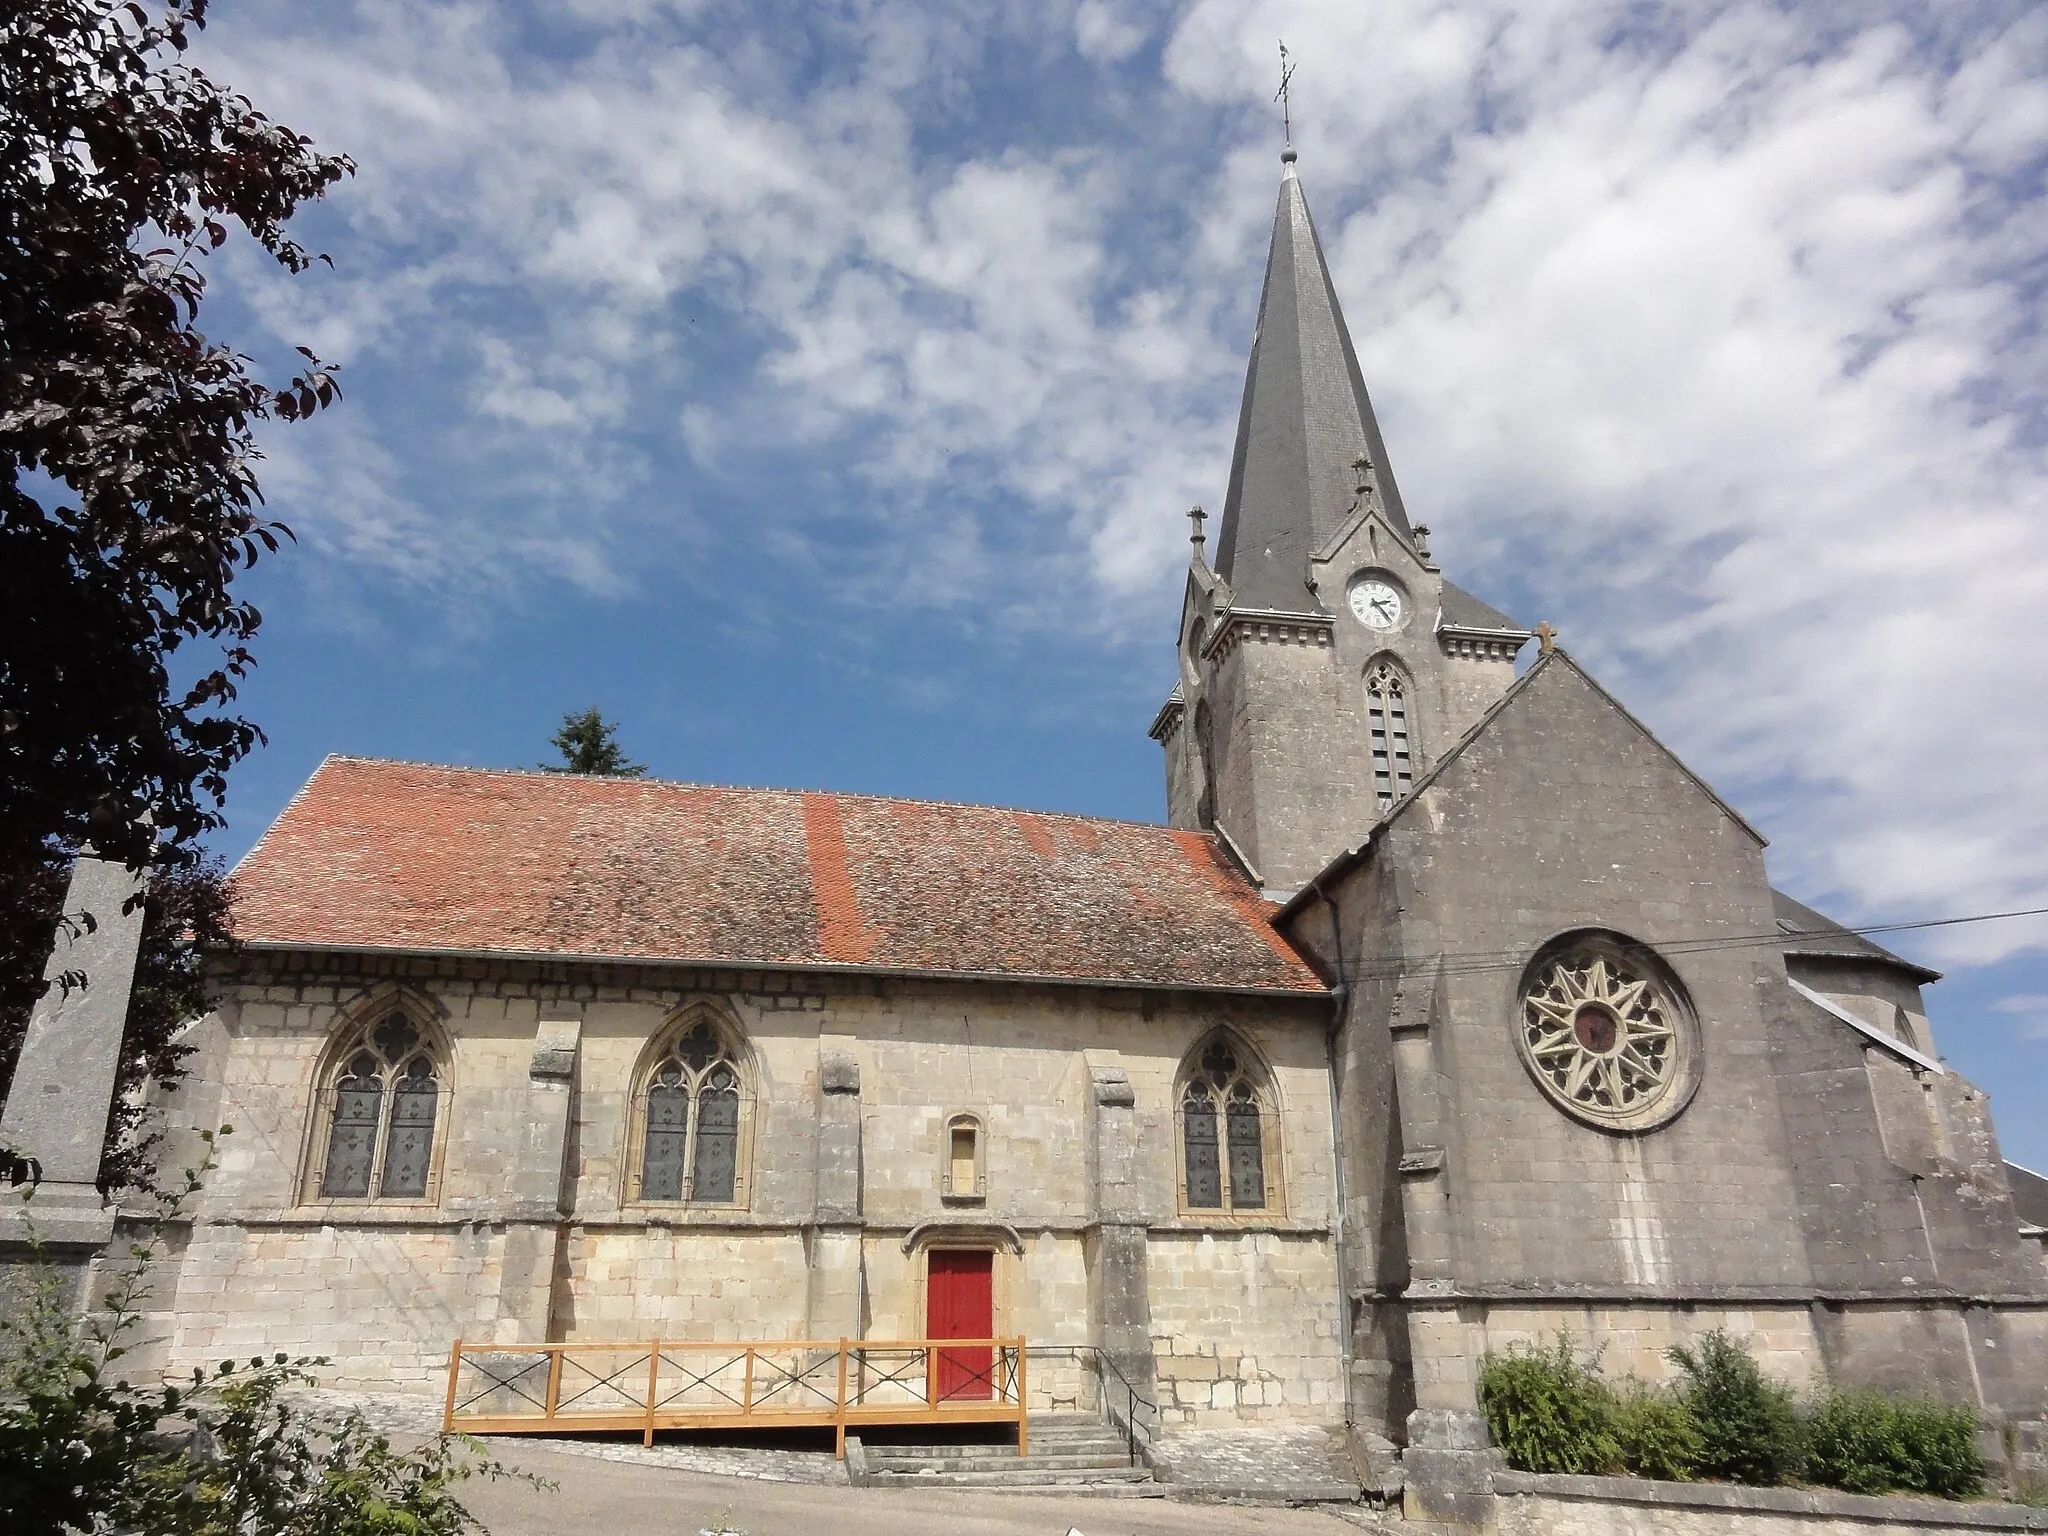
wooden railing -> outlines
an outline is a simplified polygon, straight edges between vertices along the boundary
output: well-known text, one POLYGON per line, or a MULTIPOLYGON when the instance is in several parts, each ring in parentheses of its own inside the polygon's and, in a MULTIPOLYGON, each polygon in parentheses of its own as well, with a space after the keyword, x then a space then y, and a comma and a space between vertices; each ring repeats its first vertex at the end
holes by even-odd
POLYGON ((953 1423, 1016 1423, 1019 1455, 1028 1453, 1026 1340, 1019 1338, 974 1340, 704 1341, 584 1342, 523 1345, 453 1345, 443 1428, 474 1434, 638 1431, 649 1446, 659 1429, 769 1429, 824 1426, 835 1430, 835 1453, 843 1457, 848 1426, 953 1423))

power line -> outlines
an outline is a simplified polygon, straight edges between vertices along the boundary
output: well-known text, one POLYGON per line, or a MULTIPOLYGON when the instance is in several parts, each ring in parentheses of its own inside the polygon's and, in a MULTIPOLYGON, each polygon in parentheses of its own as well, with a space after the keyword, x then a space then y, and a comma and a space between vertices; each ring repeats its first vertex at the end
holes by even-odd
MULTIPOLYGON (((2043 907, 1854 926, 1842 925, 1820 930, 1776 930, 1769 933, 1678 937, 1644 943, 1644 947, 1662 955, 1693 955, 1733 949, 1782 946, 1802 940, 1914 931, 2026 917, 2048 916, 2048 907, 2043 907)), ((1433 958, 1441 962, 1441 973, 1448 976, 1481 974, 1496 971, 1519 971, 1529 963, 1526 951, 1518 950, 1443 951, 1433 958)), ((1345 980, 1375 979, 1398 976, 1411 967, 1407 956, 1363 957, 1346 971, 1345 980)))

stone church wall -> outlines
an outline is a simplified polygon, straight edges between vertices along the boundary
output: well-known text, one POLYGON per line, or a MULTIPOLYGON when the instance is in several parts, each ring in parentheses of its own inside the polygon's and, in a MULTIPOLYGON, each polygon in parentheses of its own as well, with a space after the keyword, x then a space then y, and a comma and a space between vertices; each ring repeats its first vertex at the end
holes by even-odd
MULTIPOLYGON (((1231 1417, 1342 1420, 1331 1240, 1331 1134, 1322 1004, 1035 988, 798 977, 339 958, 250 961, 215 1018, 195 1032, 197 1095, 170 1101, 173 1167, 193 1160, 195 1130, 227 1121, 235 1127, 165 1270, 158 1363, 178 1367, 260 1349, 330 1355, 343 1382, 433 1390, 453 1339, 507 1346, 547 1339, 921 1337, 926 1253, 936 1243, 995 1249, 995 1332, 1033 1340, 1032 1403, 1045 1408, 1090 1400, 1085 1355, 1098 1322, 1088 1248, 1102 1193, 1091 1180, 1097 1068, 1131 1085, 1131 1214, 1161 1256, 1145 1277, 1163 1352, 1233 1351, 1231 1417), (397 1205, 319 1200, 309 1184, 336 1031, 405 999, 435 1037, 446 1087, 434 1188, 428 1200, 397 1205), (636 1085, 677 1009, 702 1003, 743 1040, 752 1096, 744 1115, 741 1208, 637 1205, 631 1195, 636 1085), (1260 1062, 1274 1109, 1273 1209, 1230 1219, 1180 1213, 1174 1103, 1183 1057, 1214 1029, 1227 1026, 1260 1062), (987 1187, 960 1200, 941 1188, 946 1122, 961 1112, 980 1117, 987 1187), (850 1156, 824 1133, 828 1107, 854 1136, 850 1156)), ((1212 1387, 1199 1414, 1219 1412, 1212 1387)))
POLYGON ((1239 626, 1239 640, 1214 665, 1205 683, 1205 699, 1212 712, 1216 819, 1255 866, 1267 890, 1292 891, 1314 876, 1331 851, 1330 828, 1356 828, 1361 835, 1374 819, 1370 761, 1351 747, 1363 737, 1363 690, 1354 698, 1336 664, 1326 624, 1252 623, 1239 626))
MULTIPOLYGON (((2043 1309, 2031 1255, 2023 1253, 1983 1094, 1950 1073, 1918 1076, 1791 990, 1780 955, 1746 938, 1775 930, 1771 897, 1757 841, 1566 661, 1541 673, 1379 835, 1369 856, 1332 891, 1343 918, 1341 947, 1320 901, 1296 914, 1292 929, 1330 967, 1341 949, 1356 977, 1340 1056, 1353 1225, 1346 1251, 1357 1322, 1374 1317, 1367 1298, 1394 1289, 1408 1314, 1415 1405, 1469 1414, 1484 1354, 1565 1331, 1603 1353, 1608 1371, 1666 1379, 1665 1349, 1718 1325, 1749 1342, 1772 1373, 1802 1387, 1829 1381, 1931 1392, 2020 1421, 2040 1414, 2043 1309), (1628 1136, 1585 1125, 1540 1091, 1515 1046, 1524 967, 1551 938, 1587 928, 1669 947, 1662 957, 1699 1021, 1699 1088, 1675 1120, 1628 1136), (1374 1208, 1399 1210, 1399 1227, 1369 1220, 1374 1208), (1397 1131, 1396 1157, 1383 1155, 1380 1126, 1397 1131)), ((1397 1391, 1360 1408, 1398 1438, 1403 1405, 1397 1391)))
POLYGON ((636 1226, 573 1228, 568 1242, 568 1280, 556 1297, 555 1319, 562 1336, 579 1340, 668 1338, 774 1340, 802 1337, 808 1286, 808 1268, 802 1233, 789 1229, 636 1226))
POLYGON ((1804 1392, 1825 1382, 1825 1368, 1810 1309, 1804 1302, 1778 1304, 1660 1306, 1640 1303, 1519 1305, 1512 1302, 1472 1305, 1461 1350, 1473 1360, 1517 1346, 1548 1347, 1564 1332, 1581 1348, 1598 1354, 1602 1372, 1612 1379, 1630 1376, 1651 1383, 1669 1382, 1680 1374, 1665 1356, 1670 1347, 1689 1345, 1711 1330, 1721 1329, 1753 1354, 1767 1374, 1804 1392))
POLYGON ((1646 1135, 1616 1137, 1571 1118, 1536 1089, 1515 1048, 1524 960, 1555 935, 1593 927, 1641 940, 1770 932, 1774 921, 1758 845, 1667 756, 1568 667, 1547 668, 1391 829, 1386 858, 1417 875, 1399 935, 1421 988, 1431 985, 1435 954, 1448 956, 1425 1032, 1438 1080, 1453 1087, 1444 1153, 1453 1213, 1452 1263, 1462 1289, 1598 1289, 1713 1298, 1810 1283, 1758 993, 1783 979, 1776 954, 1737 947, 1666 956, 1700 1021, 1705 1063, 1697 1093, 1676 1120, 1646 1135), (1494 967, 1451 962, 1474 956, 1505 958, 1494 967))
POLYGON ((1167 1427, 1223 1427, 1248 1423, 1341 1423, 1345 1411, 1336 1269, 1330 1245, 1318 1239, 1271 1232, 1218 1233, 1181 1231, 1154 1235, 1148 1251, 1153 1331, 1163 1422, 1167 1427))
POLYGON ((1927 1536, 2048 1531, 2048 1512, 2005 1503, 1944 1501, 1908 1496, 1872 1497, 1819 1489, 1753 1488, 1738 1485, 1658 1482, 1645 1479, 1503 1473, 1496 1479, 1502 1494, 1493 1501, 1493 1523, 1487 1527, 1498 1536, 1866 1536, 1879 1532, 1912 1532, 1927 1536))
POLYGON ((449 1346, 455 1337, 489 1338, 495 1318, 505 1234, 484 1223, 426 1227, 353 1225, 293 1226, 210 1224, 198 1227, 184 1250, 172 1309, 159 1315, 161 1362, 174 1370, 273 1352, 329 1357, 336 1379, 373 1389, 430 1390, 445 1381, 449 1346))

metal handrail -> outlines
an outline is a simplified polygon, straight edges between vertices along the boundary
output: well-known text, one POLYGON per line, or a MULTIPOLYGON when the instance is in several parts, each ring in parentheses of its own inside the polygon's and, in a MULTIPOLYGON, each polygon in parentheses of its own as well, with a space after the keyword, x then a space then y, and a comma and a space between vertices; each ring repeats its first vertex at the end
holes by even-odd
POLYGON ((1130 1465, 1138 1466, 1140 1437, 1137 1422, 1137 1409, 1141 1406, 1151 1414, 1151 1430, 1145 1437, 1147 1445, 1158 1426, 1158 1403, 1138 1393, 1105 1348, 1092 1344, 1032 1344, 1027 1346, 1028 1352, 1044 1355, 1064 1355, 1071 1358, 1089 1356, 1104 1389, 1103 1400, 1104 1413, 1114 1422, 1116 1418, 1102 1373, 1105 1368, 1125 1391, 1126 1409, 1123 1419, 1130 1465))

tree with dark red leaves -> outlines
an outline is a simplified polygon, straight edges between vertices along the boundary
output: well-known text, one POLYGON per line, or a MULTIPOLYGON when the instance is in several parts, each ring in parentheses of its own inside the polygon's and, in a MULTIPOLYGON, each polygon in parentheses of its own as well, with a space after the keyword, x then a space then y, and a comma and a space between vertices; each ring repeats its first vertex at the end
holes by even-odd
POLYGON ((354 170, 184 61, 207 0, 174 0, 154 8, 100 0, 8 0, 0 9, 0 1056, 24 995, 32 1000, 48 945, 50 873, 82 845, 156 873, 153 889, 202 865, 201 836, 220 824, 227 772, 261 737, 232 707, 260 615, 230 590, 234 577, 290 531, 264 518, 254 467, 257 423, 300 420, 337 398, 331 370, 305 350, 303 366, 281 389, 256 376, 255 363, 197 328, 207 260, 238 225, 289 272, 303 272, 315 258, 283 232, 294 211, 354 170))

